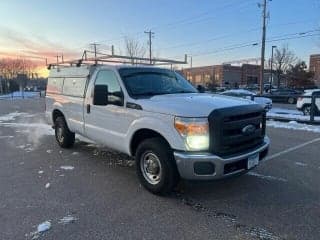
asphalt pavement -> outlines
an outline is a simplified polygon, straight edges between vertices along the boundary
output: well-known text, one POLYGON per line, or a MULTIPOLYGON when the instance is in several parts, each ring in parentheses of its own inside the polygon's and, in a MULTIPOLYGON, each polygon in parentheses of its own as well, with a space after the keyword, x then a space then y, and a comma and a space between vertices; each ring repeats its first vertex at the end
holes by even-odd
POLYGON ((224 240, 243 239, 277 240, 310 239, 318 240, 320 236, 320 162, 319 154, 320 134, 304 131, 268 128, 267 132, 272 142, 269 155, 269 160, 262 163, 249 174, 236 178, 213 182, 191 182, 183 181, 175 192, 166 197, 153 196, 141 186, 135 174, 134 162, 126 156, 78 138, 73 149, 60 149, 55 141, 52 129, 43 121, 44 100, 0 100, 0 239, 93 239, 220 239, 224 240), (49 220, 51 225, 48 231, 37 233, 37 225, 49 220))

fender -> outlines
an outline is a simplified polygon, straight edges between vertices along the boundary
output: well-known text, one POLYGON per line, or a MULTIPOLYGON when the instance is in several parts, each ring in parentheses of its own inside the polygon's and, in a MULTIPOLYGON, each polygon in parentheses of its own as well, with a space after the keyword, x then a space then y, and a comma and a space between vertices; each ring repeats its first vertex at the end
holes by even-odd
POLYGON ((145 129, 149 129, 154 131, 158 133, 164 137, 169 144, 171 148, 183 151, 187 150, 183 139, 178 133, 174 127, 174 123, 173 116, 167 115, 161 115, 161 119, 150 116, 143 117, 133 121, 128 131, 125 139, 126 153, 132 155, 130 148, 131 142, 134 135, 138 130, 145 129))

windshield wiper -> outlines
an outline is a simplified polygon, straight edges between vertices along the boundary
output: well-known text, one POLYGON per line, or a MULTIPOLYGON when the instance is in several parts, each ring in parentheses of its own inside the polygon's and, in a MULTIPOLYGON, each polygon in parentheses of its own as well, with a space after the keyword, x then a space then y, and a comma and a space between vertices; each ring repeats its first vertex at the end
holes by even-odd
POLYGON ((171 94, 184 93, 195 93, 197 92, 183 90, 179 90, 181 91, 178 91, 170 93, 171 94))
POLYGON ((161 95, 168 94, 170 93, 162 92, 156 92, 148 91, 150 92, 146 92, 133 94, 135 96, 148 96, 161 95))

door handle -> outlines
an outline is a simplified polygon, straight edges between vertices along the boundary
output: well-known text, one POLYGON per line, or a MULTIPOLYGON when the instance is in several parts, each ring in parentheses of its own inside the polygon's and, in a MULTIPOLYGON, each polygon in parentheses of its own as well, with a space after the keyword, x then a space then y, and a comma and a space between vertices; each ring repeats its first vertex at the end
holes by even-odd
POLYGON ((87 111, 88 115, 89 114, 91 109, 90 104, 88 104, 86 105, 87 111))

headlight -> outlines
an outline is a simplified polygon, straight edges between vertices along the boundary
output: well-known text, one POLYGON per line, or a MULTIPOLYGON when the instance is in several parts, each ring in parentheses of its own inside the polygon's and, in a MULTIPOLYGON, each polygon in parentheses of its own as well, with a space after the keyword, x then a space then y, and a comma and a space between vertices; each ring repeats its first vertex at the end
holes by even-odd
POLYGON ((176 117, 175 120, 175 127, 179 134, 184 138, 186 145, 189 150, 197 151, 204 150, 208 150, 209 146, 209 129, 208 122, 207 118, 188 118, 176 117))

